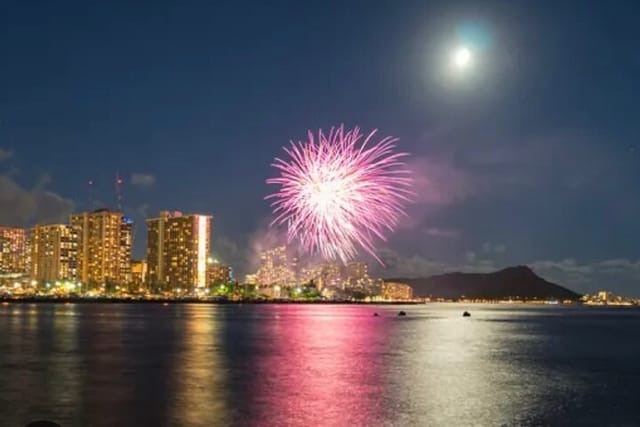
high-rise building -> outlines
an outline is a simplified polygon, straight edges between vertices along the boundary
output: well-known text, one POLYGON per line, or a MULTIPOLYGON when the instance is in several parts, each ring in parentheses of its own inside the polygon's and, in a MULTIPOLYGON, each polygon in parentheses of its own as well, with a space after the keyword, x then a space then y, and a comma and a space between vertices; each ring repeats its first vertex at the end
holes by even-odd
POLYGON ((290 259, 285 246, 280 246, 261 253, 260 267, 256 274, 257 278, 257 284, 261 286, 271 286, 275 285, 282 286, 292 286, 296 284, 296 273, 295 275, 296 262, 295 258, 290 259))
POLYGON ((148 282, 157 289, 188 288, 204 288, 207 284, 207 261, 209 256, 211 235, 211 216, 194 214, 184 215, 180 212, 161 211, 159 218, 147 219, 148 233, 147 260, 148 268, 148 282))
POLYGON ((332 287, 337 287, 341 285, 343 281, 342 266, 339 262, 330 262, 322 265, 321 270, 321 279, 318 288, 332 287))
POLYGON ((373 286, 374 282, 368 273, 368 268, 366 263, 362 262, 349 262, 345 268, 345 279, 343 283, 343 288, 346 289, 369 292, 373 286))
POLYGON ((226 265, 213 261, 208 264, 208 268, 207 272, 208 276, 207 282, 209 285, 213 285, 223 283, 229 283, 232 279, 232 271, 230 266, 226 265))
POLYGON ((29 269, 29 257, 27 229, 8 227, 0 227, 0 276, 16 276, 25 275, 29 269))
POLYGON ((60 280, 76 281, 78 278, 78 234, 74 228, 65 224, 52 224, 48 225, 37 225, 32 230, 30 245, 31 247, 31 278, 41 283, 46 282, 54 282, 60 280))
POLYGON ((404 283, 394 282, 388 282, 384 281, 381 287, 381 295, 383 299, 392 301, 403 300, 408 300, 412 299, 413 295, 413 291, 412 287, 404 283))
POLYGON ((130 283, 137 289, 143 288, 147 282, 146 278, 147 274, 147 264, 146 260, 142 260, 138 261, 132 261, 131 266, 131 274, 132 278, 130 283))
POLYGON ((299 280, 300 284, 309 284, 313 283, 317 287, 322 287, 322 266, 309 266, 301 269, 299 276, 299 280))
POLYGON ((121 212, 104 209, 71 215, 71 225, 78 235, 78 276, 82 282, 91 286, 96 286, 108 283, 125 284, 131 282, 132 221, 127 217, 123 216, 121 212))
POLYGON ((349 262, 346 266, 346 278, 350 281, 356 281, 366 279, 368 276, 368 271, 367 264, 363 262, 349 262))

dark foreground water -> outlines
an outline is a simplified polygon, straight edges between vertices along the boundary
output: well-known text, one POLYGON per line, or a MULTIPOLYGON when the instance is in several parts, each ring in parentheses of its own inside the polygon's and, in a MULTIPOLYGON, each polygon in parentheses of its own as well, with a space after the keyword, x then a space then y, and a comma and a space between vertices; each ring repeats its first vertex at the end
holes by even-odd
POLYGON ((21 426, 34 419, 47 418, 66 426, 212 426, 233 425, 266 426, 449 426, 484 425, 640 425, 640 310, 620 309, 441 304, 421 306, 233 305, 153 305, 133 304, 93 305, 14 304, 0 307, 0 426, 21 426), (395 315, 401 308, 409 314, 403 319, 395 315), (471 318, 460 317, 465 308, 473 314, 471 318))

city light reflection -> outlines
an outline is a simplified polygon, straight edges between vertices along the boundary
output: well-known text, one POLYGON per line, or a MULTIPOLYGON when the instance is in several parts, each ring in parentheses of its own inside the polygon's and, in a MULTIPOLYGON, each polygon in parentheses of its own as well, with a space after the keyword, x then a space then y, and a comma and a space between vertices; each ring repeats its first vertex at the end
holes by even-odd
POLYGON ((169 373, 172 392, 176 397, 170 402, 169 417, 172 425, 203 425, 204 420, 222 420, 226 418, 228 399, 226 389, 226 369, 221 358, 222 346, 219 340, 219 321, 216 317, 218 311, 216 307, 200 305, 186 305, 178 308, 181 317, 176 323, 183 328, 180 332, 181 338, 180 346, 176 350, 173 372, 169 373))

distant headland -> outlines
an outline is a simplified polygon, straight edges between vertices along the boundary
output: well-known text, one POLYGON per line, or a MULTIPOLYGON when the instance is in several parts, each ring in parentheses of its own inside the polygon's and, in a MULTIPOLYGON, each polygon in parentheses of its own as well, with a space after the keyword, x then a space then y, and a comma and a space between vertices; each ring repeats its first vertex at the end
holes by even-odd
POLYGON ((528 266, 516 266, 506 268, 496 272, 488 273, 466 273, 456 272, 437 275, 424 278, 403 278, 385 279, 394 282, 405 283, 412 287, 414 297, 423 298, 451 300, 546 300, 575 301, 581 298, 581 295, 557 284, 548 281, 538 276, 528 266))

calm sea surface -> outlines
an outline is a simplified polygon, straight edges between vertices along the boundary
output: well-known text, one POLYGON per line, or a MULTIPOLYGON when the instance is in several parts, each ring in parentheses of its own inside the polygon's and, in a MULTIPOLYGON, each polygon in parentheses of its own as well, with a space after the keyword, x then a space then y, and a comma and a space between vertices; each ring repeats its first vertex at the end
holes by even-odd
POLYGON ((640 425, 640 309, 624 309, 442 304, 415 306, 301 305, 261 305, 27 304, 0 306, 0 426, 22 426, 33 419, 50 419, 64 426, 353 426, 640 425), (406 310, 408 317, 396 317, 398 310, 406 310), (460 316, 465 309, 471 311, 471 319, 460 316))

